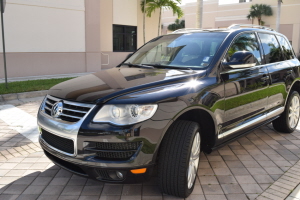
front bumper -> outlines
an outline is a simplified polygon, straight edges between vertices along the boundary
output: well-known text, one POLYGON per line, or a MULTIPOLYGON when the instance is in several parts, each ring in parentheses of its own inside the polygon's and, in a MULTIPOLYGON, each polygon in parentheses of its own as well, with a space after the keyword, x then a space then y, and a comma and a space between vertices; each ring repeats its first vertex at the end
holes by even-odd
POLYGON ((48 158, 58 165, 76 174, 107 182, 113 182, 132 183, 142 181, 148 178, 152 173, 155 162, 156 153, 163 134, 170 120, 166 120, 154 121, 150 120, 137 124, 124 127, 121 127, 108 124, 101 124, 91 123, 91 118, 101 107, 96 105, 81 119, 75 123, 70 123, 51 117, 44 112, 42 105, 38 115, 38 125, 41 131, 44 130, 58 137, 64 140, 71 140, 74 145, 74 148, 71 153, 63 152, 60 148, 56 148, 45 141, 41 133, 39 141, 48 158), (104 159, 99 158, 97 152, 89 151, 88 152, 86 144, 95 143, 132 143, 137 141, 142 144, 129 159, 122 160, 104 159), (106 175, 118 171, 124 175, 123 179, 115 180, 109 180, 106 175), (139 169, 141 168, 147 168, 146 172, 142 174, 135 174, 131 173, 131 169, 139 169))
POLYGON ((59 153, 48 147, 40 138, 40 144, 43 149, 46 156, 54 163, 62 168, 80 176, 87 177, 97 180, 105 182, 114 183, 135 183, 142 182, 149 179, 152 174, 154 169, 154 165, 149 165, 139 167, 141 168, 146 168, 146 172, 141 174, 135 174, 130 171, 138 168, 127 168, 105 167, 99 167, 99 165, 92 165, 92 163, 88 162, 81 161, 59 153), (117 172, 122 174, 123 177, 121 178, 116 175, 117 172))

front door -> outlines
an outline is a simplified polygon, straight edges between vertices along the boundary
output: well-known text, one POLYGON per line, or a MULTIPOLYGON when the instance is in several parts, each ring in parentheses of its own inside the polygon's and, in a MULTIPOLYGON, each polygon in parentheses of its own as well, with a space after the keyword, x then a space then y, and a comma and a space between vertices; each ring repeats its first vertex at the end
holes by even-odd
POLYGON ((238 127, 243 127, 243 125, 252 121, 254 122, 258 118, 263 118, 266 111, 268 97, 268 93, 267 91, 269 83, 269 78, 268 71, 265 65, 263 65, 261 57, 261 52, 257 37, 254 32, 245 32, 236 37, 236 38, 229 48, 225 58, 228 62, 233 54, 238 51, 247 51, 252 52, 256 59, 256 65, 251 67, 238 69, 225 69, 221 74, 222 81, 224 82, 225 102, 225 118, 219 135, 219 139, 226 140, 236 136, 241 131, 238 127))

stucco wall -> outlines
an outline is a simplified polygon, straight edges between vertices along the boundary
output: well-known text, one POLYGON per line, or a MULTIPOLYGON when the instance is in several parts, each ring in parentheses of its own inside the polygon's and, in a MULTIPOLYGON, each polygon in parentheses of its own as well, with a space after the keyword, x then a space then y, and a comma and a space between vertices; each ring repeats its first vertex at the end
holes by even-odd
MULTIPOLYGON (((7 52, 85 52, 85 13, 84 0, 42 0, 44 1, 36 0, 7 0, 6 9, 4 15, 6 49, 7 52)), ((2 47, 2 39, 0 40, 0 43, 2 47)), ((0 50, 2 53, 2 48, 0 50)))

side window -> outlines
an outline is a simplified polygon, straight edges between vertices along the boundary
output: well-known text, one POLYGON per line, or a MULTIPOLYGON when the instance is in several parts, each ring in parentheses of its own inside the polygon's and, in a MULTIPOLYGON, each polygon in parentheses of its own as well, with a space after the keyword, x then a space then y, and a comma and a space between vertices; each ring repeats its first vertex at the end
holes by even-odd
POLYGON ((254 33, 245 33, 237 37, 229 49, 226 56, 226 60, 229 61, 231 57, 235 52, 240 51, 248 51, 252 53, 254 53, 253 54, 257 60, 256 66, 261 64, 261 57, 258 44, 257 39, 254 33))
POLYGON ((280 46, 281 46, 283 55, 286 60, 289 60, 294 58, 294 56, 293 51, 291 47, 288 43, 285 38, 281 36, 277 36, 280 46))
POLYGON ((275 36, 275 35, 264 33, 258 33, 259 37, 260 37, 264 52, 265 60, 266 58, 266 63, 270 63, 279 62, 284 60, 282 54, 279 44, 275 36))

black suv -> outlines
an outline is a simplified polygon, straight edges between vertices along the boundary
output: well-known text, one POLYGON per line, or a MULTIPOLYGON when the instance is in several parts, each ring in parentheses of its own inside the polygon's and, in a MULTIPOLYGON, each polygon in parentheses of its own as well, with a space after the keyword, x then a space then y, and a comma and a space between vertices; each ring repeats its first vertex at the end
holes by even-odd
POLYGON ((300 63, 286 37, 279 33, 263 27, 245 28, 235 25, 227 29, 205 30, 180 30, 171 34, 154 38, 131 55, 122 63, 114 68, 70 80, 52 87, 42 103, 38 115, 38 124, 40 132, 39 141, 46 155, 56 164, 76 174, 107 182, 118 183, 128 183, 142 181, 157 171, 158 184, 162 192, 181 197, 187 197, 193 190, 199 162, 200 149, 207 153, 261 126, 272 122, 276 131, 290 133, 296 129, 299 118, 299 100, 300 86, 299 69, 300 63))

